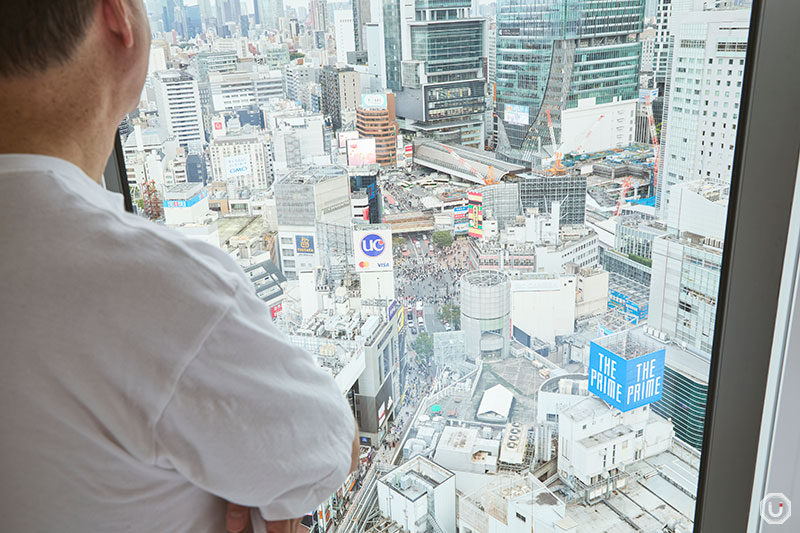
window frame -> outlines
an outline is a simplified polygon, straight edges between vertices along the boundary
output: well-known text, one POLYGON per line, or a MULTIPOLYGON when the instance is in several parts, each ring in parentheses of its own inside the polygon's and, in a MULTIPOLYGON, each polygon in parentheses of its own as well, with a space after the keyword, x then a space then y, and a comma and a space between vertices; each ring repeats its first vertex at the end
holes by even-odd
MULTIPOLYGON (((777 309, 800 147, 800 122, 791 120, 774 121, 774 117, 800 117, 800 101, 792 91, 800 84, 800 68, 787 68, 785 62, 769 60, 776 57, 800 57, 800 42, 790 38, 795 32, 794 22, 800 19, 800 2, 784 2, 777 0, 753 0, 739 112, 741 127, 737 127, 729 204, 710 372, 694 531, 747 531, 751 514, 758 511, 751 503, 756 475, 756 462, 777 309)), ((121 140, 118 134, 104 177, 106 188, 124 196, 126 211, 133 212, 121 140)))

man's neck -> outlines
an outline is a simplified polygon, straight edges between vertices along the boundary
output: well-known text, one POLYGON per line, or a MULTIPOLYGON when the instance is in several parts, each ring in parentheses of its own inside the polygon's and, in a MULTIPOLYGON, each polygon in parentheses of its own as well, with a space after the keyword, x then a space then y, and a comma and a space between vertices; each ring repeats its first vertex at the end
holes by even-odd
MULTIPOLYGON (((61 94, 57 99, 43 94, 34 94, 24 97, 19 87, 9 87, 0 82, 0 107, 4 112, 0 119, 0 153, 18 153, 44 155, 61 158, 78 166, 92 179, 100 184, 109 155, 113 148, 115 125, 106 124, 103 106, 98 102, 96 109, 79 109, 61 94)), ((76 98, 72 102, 82 101, 76 98)))

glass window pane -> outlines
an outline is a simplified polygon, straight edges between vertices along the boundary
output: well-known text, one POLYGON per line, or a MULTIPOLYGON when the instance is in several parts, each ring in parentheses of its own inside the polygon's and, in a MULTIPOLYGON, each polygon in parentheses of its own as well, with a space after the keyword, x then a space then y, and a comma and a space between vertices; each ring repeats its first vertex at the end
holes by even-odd
POLYGON ((749 1, 589 0, 444 0, 327 2, 323 0, 147 0, 154 37, 148 78, 139 107, 121 126, 129 182, 138 214, 226 250, 247 272, 276 325, 334 375, 361 426, 362 465, 337 492, 310 510, 306 522, 318 533, 334 528, 344 533, 402 527, 408 530, 483 533, 530 521, 550 529, 598 531, 630 526, 651 532, 671 522, 689 530, 693 524, 730 181, 750 15, 749 1))

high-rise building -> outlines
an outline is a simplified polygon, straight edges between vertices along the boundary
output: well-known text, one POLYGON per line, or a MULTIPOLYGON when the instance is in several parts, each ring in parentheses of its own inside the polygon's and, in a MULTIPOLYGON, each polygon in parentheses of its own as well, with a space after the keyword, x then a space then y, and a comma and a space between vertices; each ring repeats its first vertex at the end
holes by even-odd
POLYGON ((639 84, 641 45, 637 37, 643 28, 644 0, 631 0, 619 2, 598 2, 594 0, 501 0, 497 6, 497 97, 498 131, 497 152, 505 159, 523 164, 541 165, 541 158, 551 157, 558 148, 565 154, 581 146, 587 152, 628 144, 633 141, 639 84), (551 146, 547 110, 553 121, 556 147, 551 146), (585 140, 585 134, 590 131, 593 135, 585 140))
POLYGON ((268 30, 279 31, 280 19, 285 16, 283 0, 254 0, 255 22, 268 30))
POLYGON ((197 81, 190 75, 183 71, 170 70, 154 73, 154 84, 159 116, 170 135, 174 135, 182 146, 197 148, 205 143, 205 132, 203 124, 198 86, 197 81))
POLYGON ((350 67, 325 66, 322 70, 320 81, 322 88, 322 110, 325 115, 330 117, 334 130, 351 130, 355 128, 356 108, 361 102, 360 74, 350 67))
POLYGON ((356 50, 361 51, 367 51, 366 40, 366 35, 364 25, 371 22, 370 7, 370 0, 353 0, 352 4, 353 8, 354 36, 356 50))
POLYGON ((397 143, 398 127, 395 115, 394 94, 389 93, 362 94, 361 103, 356 110, 356 129, 361 137, 371 137, 376 139, 376 162, 382 166, 393 166, 397 164, 397 143))
POLYGON ((708 178, 730 182, 736 138, 750 15, 749 9, 678 12, 674 6, 670 25, 673 44, 671 58, 672 69, 666 93, 668 125, 662 135, 662 163, 659 175, 656 204, 665 216, 669 209, 670 188, 678 183, 708 178))
POLYGON ((389 2, 384 4, 383 28, 385 36, 384 49, 387 87, 397 93, 397 113, 402 129, 417 132, 440 142, 461 144, 476 148, 484 148, 486 96, 486 19, 472 16, 472 0, 418 0, 412 3, 401 3, 395 11, 389 2), (394 31, 398 32, 399 42, 395 42, 394 31))
POLYGON ((317 223, 349 224, 351 219, 349 180, 347 172, 344 168, 333 166, 325 167, 307 167, 294 170, 276 182, 274 186, 278 223, 278 240, 281 270, 288 279, 297 279, 299 272, 305 270, 312 270, 322 264, 322 255, 327 251, 317 250, 317 223))
POLYGON ((211 170, 214 181, 227 183, 229 198, 238 198, 242 191, 251 192, 258 189, 266 189, 272 182, 273 175, 271 146, 269 137, 262 133, 244 131, 216 137, 209 145, 211 165, 211 170))
POLYGON ((328 11, 327 0, 310 0, 309 5, 309 16, 311 28, 315 30, 325 32, 327 29, 329 21, 328 18, 328 11))
POLYGON ((347 63, 347 53, 356 51, 354 22, 353 15, 350 10, 338 10, 334 12, 334 25, 336 44, 336 55, 338 63, 347 63))
POLYGON ((685 232, 678 236, 669 235, 657 238, 653 241, 652 254, 652 279, 650 289, 648 325, 666 334, 684 347, 710 358, 713 340, 722 257, 722 240, 700 236, 685 232))
POLYGON ((212 104, 214 111, 236 110, 252 106, 263 106, 272 99, 279 99, 283 97, 283 76, 280 70, 270 70, 265 66, 259 66, 252 71, 239 71, 227 73, 216 73, 210 75, 209 80, 212 104))

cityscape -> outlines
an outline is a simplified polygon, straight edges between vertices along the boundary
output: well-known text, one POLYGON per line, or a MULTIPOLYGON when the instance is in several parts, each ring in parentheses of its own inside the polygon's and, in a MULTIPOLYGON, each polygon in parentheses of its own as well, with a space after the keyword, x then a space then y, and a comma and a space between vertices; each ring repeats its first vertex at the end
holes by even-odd
POLYGON ((748 0, 145 0, 153 36, 147 80, 138 107, 119 126, 131 196, 136 214, 224 250, 243 268, 274 324, 329 372, 349 402, 360 429, 361 463, 337 492, 302 520, 313 533, 365 533, 690 532, 694 521, 722 255, 750 19, 748 0))

